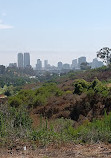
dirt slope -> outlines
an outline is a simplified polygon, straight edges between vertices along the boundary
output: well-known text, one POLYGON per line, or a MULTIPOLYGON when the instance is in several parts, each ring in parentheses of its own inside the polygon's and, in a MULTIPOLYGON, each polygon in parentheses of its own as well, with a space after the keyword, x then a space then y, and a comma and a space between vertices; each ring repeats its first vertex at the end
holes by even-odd
POLYGON ((75 145, 70 144, 63 146, 59 148, 50 146, 51 147, 40 147, 34 150, 30 149, 28 146, 26 151, 23 151, 23 149, 16 148, 11 150, 5 149, 0 149, 0 158, 111 158, 111 145, 100 144, 86 145, 75 145))

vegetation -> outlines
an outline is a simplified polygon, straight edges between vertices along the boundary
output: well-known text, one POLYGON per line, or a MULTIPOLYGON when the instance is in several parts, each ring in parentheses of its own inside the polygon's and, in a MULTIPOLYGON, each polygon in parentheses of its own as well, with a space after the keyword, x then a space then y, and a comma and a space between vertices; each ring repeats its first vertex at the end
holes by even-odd
POLYGON ((4 85, 10 86, 13 85, 14 87, 26 85, 24 84, 28 83, 33 83, 38 81, 35 79, 31 79, 28 77, 24 77, 26 76, 22 77, 15 76, 3 75, 5 76, 0 76, 0 87, 4 87, 4 85))
POLYGON ((111 64, 111 49, 107 48, 109 47, 105 47, 101 49, 97 52, 97 57, 99 57, 100 59, 104 59, 103 60, 107 65, 111 64))
POLYGON ((91 94, 89 93, 94 94, 98 94, 104 97, 107 97, 110 91, 109 90, 106 86, 101 83, 103 82, 100 82, 97 78, 95 79, 91 82, 88 82, 82 79, 79 79, 75 80, 74 85, 74 93, 79 95, 83 93, 84 93, 91 94))
POLYGON ((0 88, 0 93, 8 96, 7 101, 3 102, 0 98, 0 140, 7 140, 20 139, 24 139, 32 142, 38 145, 42 143, 42 145, 53 143, 71 142, 78 143, 89 143, 101 141, 102 142, 111 142, 111 105, 111 89, 109 84, 111 83, 110 73, 111 69, 109 65, 109 67, 103 67, 95 70, 91 70, 76 72, 71 72, 56 79, 43 83, 36 87, 27 89, 18 89, 18 86, 5 84, 4 86, 0 88), (101 81, 96 77, 101 76, 101 81), (104 76, 109 76, 105 80, 104 76), (37 120, 40 123, 36 124, 37 120), (103 76, 102 73, 106 74, 103 76))
POLYGON ((1 105, 0 108, 0 138, 13 139, 13 137, 24 138, 26 137, 28 132, 30 131, 31 125, 31 120, 29 116, 27 111, 24 106, 19 107, 21 108, 15 107, 11 107, 7 104, 3 105, 1 105))
POLYGON ((12 68, 8 67, 6 68, 5 66, 1 65, 0 66, 0 87, 1 87, 3 88, 6 84, 6 86, 10 86, 13 85, 14 87, 18 86, 22 86, 26 84, 27 83, 37 82, 39 80, 35 79, 32 79, 29 77, 35 75, 33 70, 32 68, 20 69, 19 69, 15 67, 12 68))
POLYGON ((47 103, 47 99, 52 96, 61 96, 63 93, 56 85, 55 83, 45 83, 47 84, 43 84, 43 86, 35 90, 22 90, 15 96, 13 96, 9 98, 9 102, 10 106, 13 106, 11 107, 15 106, 17 107, 21 105, 22 104, 27 105, 25 106, 29 108, 36 107, 41 105, 45 105, 47 103))
POLYGON ((111 142, 111 112, 108 116, 105 111, 105 113, 103 118, 99 120, 94 119, 92 122, 86 121, 81 125, 75 128, 73 126, 74 122, 73 120, 61 118, 54 121, 48 122, 47 119, 43 121, 41 116, 40 121, 40 126, 38 126, 36 130, 31 127, 31 122, 32 122, 27 111, 26 110, 23 106, 19 108, 11 107, 7 105, 4 106, 6 107, 1 107, 0 118, 0 139, 6 138, 5 139, 9 138, 11 139, 15 138, 31 140, 40 144, 44 145, 48 144, 53 143, 59 144, 65 142, 84 143, 106 142, 111 142))
POLYGON ((82 62, 80 66, 81 70, 87 70, 91 69, 91 65, 90 67, 89 64, 87 62, 83 62, 83 64, 82 62))
POLYGON ((108 116, 105 111, 104 117, 102 119, 98 120, 94 119, 92 122, 86 121, 85 120, 84 124, 76 128, 73 127, 73 121, 69 119, 65 119, 61 118, 62 119, 57 119, 56 122, 51 123, 48 128, 47 125, 47 121, 43 126, 42 128, 39 127, 38 129, 33 131, 31 134, 31 139, 37 141, 37 140, 43 143, 43 144, 55 142, 57 143, 66 142, 72 142, 72 141, 76 143, 88 143, 105 142, 111 142, 111 112, 108 116))

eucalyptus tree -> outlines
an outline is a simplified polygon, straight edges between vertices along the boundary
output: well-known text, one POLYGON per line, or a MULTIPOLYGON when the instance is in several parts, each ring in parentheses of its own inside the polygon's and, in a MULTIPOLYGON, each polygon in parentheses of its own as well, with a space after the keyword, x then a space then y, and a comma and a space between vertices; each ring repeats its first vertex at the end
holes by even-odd
POLYGON ((107 47, 105 47, 101 49, 97 52, 97 57, 98 57, 103 60, 104 64, 105 62, 107 66, 108 65, 111 64, 111 49, 107 47))

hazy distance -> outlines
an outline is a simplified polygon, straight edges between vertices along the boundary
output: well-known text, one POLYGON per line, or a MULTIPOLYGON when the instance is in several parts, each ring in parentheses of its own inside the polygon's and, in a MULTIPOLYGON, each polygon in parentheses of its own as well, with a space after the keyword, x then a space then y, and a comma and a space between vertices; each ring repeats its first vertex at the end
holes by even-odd
MULTIPOLYGON (((82 56, 86 56, 88 62, 90 62, 94 59, 92 58, 96 58, 96 53, 91 53, 90 56, 87 56, 87 52, 82 52, 66 51, 29 51, 30 55, 30 61, 32 66, 35 67, 36 63, 37 63, 37 59, 41 59, 44 63, 44 60, 48 60, 49 64, 56 66, 59 61, 62 61, 63 63, 67 63, 71 64, 73 59, 76 59, 82 56)), ((2 64, 8 66, 10 62, 11 63, 17 63, 17 53, 20 53, 16 51, 0 51, 1 58, 0 59, 0 64, 2 64), (8 56, 6 55, 11 54, 8 56)), ((23 53, 25 52, 19 51, 23 53)))
POLYGON ((17 1, 13 0, 0 0, 0 64, 8 65, 11 62, 17 62, 17 53, 22 52, 29 52, 31 56, 31 65, 35 66, 37 58, 40 58, 41 60, 48 59, 51 65, 56 65, 58 61, 62 61, 64 63, 71 63, 72 60, 81 56, 86 56, 88 61, 90 61, 96 57, 96 53, 100 48, 105 47, 111 47, 111 0, 21 0, 17 1))

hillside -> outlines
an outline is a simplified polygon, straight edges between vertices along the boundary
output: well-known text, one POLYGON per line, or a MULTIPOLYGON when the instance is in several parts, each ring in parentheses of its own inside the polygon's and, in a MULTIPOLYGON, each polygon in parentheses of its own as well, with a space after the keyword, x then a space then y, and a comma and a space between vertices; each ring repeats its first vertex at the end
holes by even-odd
MULTIPOLYGON (((111 72, 111 68, 104 67, 102 68, 96 69, 83 72, 71 72, 63 76, 62 76, 54 81, 52 82, 56 82, 59 89, 63 91, 63 94, 59 96, 50 96, 47 100, 47 102, 45 106, 37 106, 33 111, 34 117, 38 116, 38 114, 42 114, 45 118, 54 119, 63 117, 68 119, 71 118, 71 119, 80 123, 80 122, 88 119, 90 121, 94 120, 92 119, 94 118, 98 118, 105 114, 104 113, 105 109, 108 113, 111 110, 110 105, 111 104, 110 93, 111 72), (92 92, 90 91, 86 93, 84 93, 84 92, 78 95, 76 94, 74 94, 74 81, 75 83, 76 79, 80 79, 80 81, 78 82, 84 81, 82 82, 89 81, 85 84, 88 84, 95 81, 96 83, 96 78, 100 81, 99 86, 102 86, 102 88, 106 88, 106 90, 108 86, 108 92, 107 96, 101 95, 101 89, 98 90, 100 91, 99 93, 95 92, 94 87, 92 92)), ((103 93, 107 93, 105 90, 103 93)))
POLYGON ((14 93, 6 98, 0 105, 0 142, 1 142, 0 146, 4 148, 4 146, 10 146, 10 150, 14 150, 21 144, 25 145, 31 148, 35 148, 40 146, 44 147, 49 146, 63 146, 63 144, 81 144, 104 143, 111 143, 111 106, 111 90, 110 86, 111 80, 111 68, 104 67, 99 69, 77 72, 71 72, 67 74, 64 74, 59 77, 54 78, 40 83, 30 83, 23 86, 22 85, 22 89, 18 90, 14 93))

